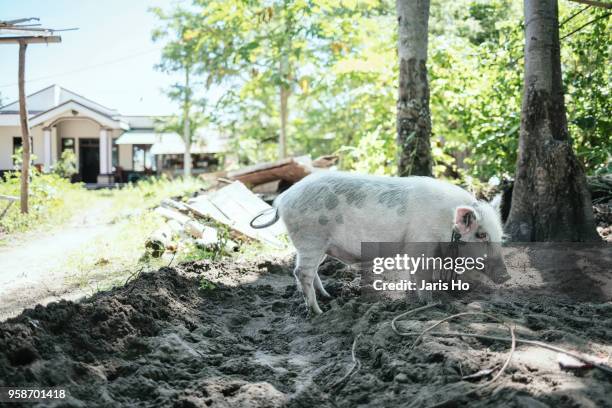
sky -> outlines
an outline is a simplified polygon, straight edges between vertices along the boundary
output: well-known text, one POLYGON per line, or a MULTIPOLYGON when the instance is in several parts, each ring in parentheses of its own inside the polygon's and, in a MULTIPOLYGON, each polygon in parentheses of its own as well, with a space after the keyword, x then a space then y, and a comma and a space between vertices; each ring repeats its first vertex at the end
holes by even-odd
MULTIPOLYGON (((26 17, 39 17, 42 26, 56 29, 78 27, 78 30, 59 33, 63 41, 58 44, 34 44, 28 46, 26 58, 26 93, 30 94, 53 84, 57 84, 110 108, 116 109, 122 114, 166 115, 178 112, 179 106, 167 98, 162 91, 181 78, 156 71, 153 66, 159 62, 162 44, 151 42, 151 32, 157 25, 156 19, 148 10, 151 6, 171 7, 174 1, 116 0, 0 0, 0 21, 26 17)), ((17 99, 18 44, 0 44, 0 95, 2 106, 17 99)))

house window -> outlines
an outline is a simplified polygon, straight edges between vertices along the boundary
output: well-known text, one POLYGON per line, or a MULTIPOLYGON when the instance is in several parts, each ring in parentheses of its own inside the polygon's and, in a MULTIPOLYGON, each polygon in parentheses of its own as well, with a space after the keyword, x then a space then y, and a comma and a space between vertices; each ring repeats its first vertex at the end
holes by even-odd
POLYGON ((151 153, 151 145, 133 145, 133 170, 138 172, 142 172, 146 171, 155 170, 155 166, 154 157, 151 153))
MULTIPOLYGON (((12 150, 13 155, 17 154, 20 149, 21 149, 23 144, 22 142, 22 138, 20 137, 13 137, 13 152, 12 150)), ((31 136, 30 139, 30 147, 32 153, 33 147, 33 140, 31 136)))
POLYGON ((19 149, 21 149, 22 145, 23 145, 21 137, 13 137, 13 155, 16 154, 19 149))
POLYGON ((75 151, 75 139, 73 138, 62 138, 61 143, 61 151, 63 152, 67 150, 72 150, 74 153, 75 151))

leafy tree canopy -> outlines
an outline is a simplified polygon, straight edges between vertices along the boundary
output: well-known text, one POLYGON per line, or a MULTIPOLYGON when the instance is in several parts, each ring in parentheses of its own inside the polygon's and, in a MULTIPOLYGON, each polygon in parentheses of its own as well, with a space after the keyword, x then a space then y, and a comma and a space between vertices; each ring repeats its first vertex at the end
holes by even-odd
MULTIPOLYGON (((387 0, 230 0, 223 1, 195 0, 170 11, 154 9, 164 26, 153 34, 155 38, 168 40, 159 69, 175 72, 190 63, 199 79, 196 87, 206 94, 208 120, 231 136, 242 162, 248 163, 275 158, 279 129, 279 88, 290 89, 288 141, 291 155, 340 153, 342 167, 383 174, 395 173, 395 108, 398 66, 396 48, 397 34, 394 2, 387 0)), ((516 161, 523 79, 523 25, 521 3, 509 0, 432 0, 430 18, 429 72, 433 129, 432 146, 436 174, 464 179, 466 175, 483 180, 493 176, 512 175, 516 161)), ((611 116, 609 54, 610 32, 607 11, 561 0, 560 9, 562 58, 569 126, 577 154, 590 174, 611 170, 610 122, 611 116)), ((174 90, 178 100, 182 89, 178 87, 174 90)))

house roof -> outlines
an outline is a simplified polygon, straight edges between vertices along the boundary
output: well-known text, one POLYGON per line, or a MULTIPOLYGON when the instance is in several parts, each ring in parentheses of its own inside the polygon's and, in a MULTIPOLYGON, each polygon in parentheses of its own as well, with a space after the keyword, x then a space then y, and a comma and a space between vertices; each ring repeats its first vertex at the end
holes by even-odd
MULTIPOLYGON (((92 119, 104 126, 114 129, 122 129, 126 131, 122 136, 117 139, 117 144, 150 144, 158 154, 182 154, 184 150, 184 144, 181 136, 175 133, 162 133, 154 131, 159 116, 135 115, 121 115, 114 109, 109 108, 58 85, 52 85, 27 96, 27 102, 30 126, 50 126, 59 118, 84 118, 92 119)), ((224 136, 211 129, 204 128, 197 131, 192 148, 192 153, 214 153, 226 151, 227 141, 224 136)), ((18 100, 0 107, 0 126, 19 126, 19 111, 18 100)))
POLYGON ((162 134, 150 131, 136 130, 128 131, 122 134, 115 142, 117 144, 147 144, 152 145, 162 138, 162 134))
MULTIPOLYGON (((191 149, 191 153, 195 154, 212 153, 219 153, 227 151, 227 141, 219 134, 208 129, 204 129, 196 134, 196 139, 192 144, 191 149)), ((157 155, 170 154, 183 154, 185 150, 185 145, 181 136, 175 133, 165 133, 159 135, 158 140, 151 146, 151 154, 157 155)))
POLYGON ((129 125, 111 116, 96 110, 79 102, 73 100, 69 100, 48 110, 37 114, 30 117, 30 126, 36 126, 56 118, 61 117, 68 112, 72 117, 76 117, 79 115, 90 118, 105 126, 127 130, 129 129, 129 125))
MULTIPOLYGON (((115 109, 109 108, 83 96, 58 85, 54 84, 31 94, 26 97, 28 110, 28 114, 38 114, 47 111, 68 101, 72 100, 111 117, 119 114, 115 109)), ((19 101, 15 101, 0 107, 0 114, 19 114, 19 101)))
MULTIPOLYGON (((88 116, 93 116, 97 121, 106 126, 125 129, 132 128, 138 128, 153 129, 155 124, 155 117, 144 115, 120 115, 116 109, 109 108, 75 92, 54 84, 31 94, 26 97, 31 126, 39 125, 54 116, 73 108, 78 112, 84 113, 88 116)), ((19 126, 19 105, 17 100, 0 107, 0 126, 19 126)))

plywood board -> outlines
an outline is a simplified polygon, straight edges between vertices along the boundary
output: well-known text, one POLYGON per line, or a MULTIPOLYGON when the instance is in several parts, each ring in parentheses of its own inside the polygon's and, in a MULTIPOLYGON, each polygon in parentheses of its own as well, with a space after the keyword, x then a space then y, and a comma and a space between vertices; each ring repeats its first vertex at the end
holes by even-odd
POLYGON ((281 221, 265 229, 252 229, 249 224, 252 219, 262 211, 272 207, 256 196, 243 184, 237 181, 216 191, 193 198, 188 203, 189 208, 200 215, 209 217, 249 237, 279 248, 286 246, 279 237, 287 231, 281 221))

